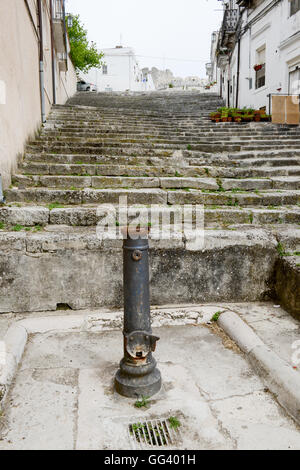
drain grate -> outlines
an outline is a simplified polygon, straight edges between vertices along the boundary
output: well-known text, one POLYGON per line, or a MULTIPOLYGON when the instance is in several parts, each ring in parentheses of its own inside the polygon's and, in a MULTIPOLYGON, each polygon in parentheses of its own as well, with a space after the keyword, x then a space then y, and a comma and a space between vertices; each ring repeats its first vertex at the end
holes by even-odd
POLYGON ((167 447, 175 445, 180 440, 181 442, 180 424, 174 426, 171 418, 164 419, 160 418, 161 419, 154 419, 145 421, 142 419, 138 420, 134 423, 130 423, 128 427, 129 435, 130 439, 136 448, 141 448, 141 449, 157 447, 167 447))

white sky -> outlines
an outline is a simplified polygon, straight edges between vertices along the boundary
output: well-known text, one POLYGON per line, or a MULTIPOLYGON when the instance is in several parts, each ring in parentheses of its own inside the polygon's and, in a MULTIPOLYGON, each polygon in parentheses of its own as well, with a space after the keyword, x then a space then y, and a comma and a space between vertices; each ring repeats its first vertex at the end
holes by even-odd
POLYGON ((99 49, 103 48, 114 47, 120 43, 120 38, 122 34, 122 45, 134 48, 141 66, 150 68, 155 66, 161 69, 170 68, 176 76, 182 76, 197 75, 205 78, 205 63, 210 61, 210 41, 212 32, 219 28, 222 18, 222 2, 218 0, 150 0, 146 1, 136 0, 66 0, 66 8, 68 13, 79 14, 83 23, 89 34, 89 39, 95 41, 99 49))

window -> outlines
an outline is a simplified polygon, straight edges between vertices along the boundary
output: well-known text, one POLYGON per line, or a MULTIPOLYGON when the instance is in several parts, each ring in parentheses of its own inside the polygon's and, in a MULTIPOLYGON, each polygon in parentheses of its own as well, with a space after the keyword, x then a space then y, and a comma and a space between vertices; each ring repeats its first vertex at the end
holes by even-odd
POLYGON ((255 88, 258 89, 264 86, 265 86, 266 82, 265 78, 266 66, 266 47, 264 44, 264 46, 257 50, 256 53, 256 65, 259 66, 255 70, 256 75, 255 76, 255 88))
POLYGON ((265 80, 265 64, 262 64, 261 69, 256 71, 256 79, 255 77, 256 83, 256 89, 260 88, 264 86, 265 86, 266 81, 265 80))
POLYGON ((289 72, 289 94, 300 94, 300 67, 299 65, 295 67, 294 68, 294 69, 289 72))
POLYGON ((291 4, 290 9, 290 14, 291 16, 297 13, 300 9, 300 0, 291 0, 290 3, 291 4))
POLYGON ((102 67, 102 71, 103 75, 107 75, 108 73, 108 69, 107 65, 103 65, 102 67))

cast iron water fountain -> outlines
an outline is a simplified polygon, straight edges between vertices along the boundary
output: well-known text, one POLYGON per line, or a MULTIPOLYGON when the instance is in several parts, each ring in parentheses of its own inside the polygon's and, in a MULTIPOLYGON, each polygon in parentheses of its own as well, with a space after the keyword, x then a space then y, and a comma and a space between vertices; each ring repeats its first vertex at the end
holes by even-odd
POLYGON ((159 392, 161 385, 161 375, 159 371, 156 367, 156 362, 152 354, 155 350, 158 337, 153 335, 151 327, 150 308, 149 271, 149 252, 148 229, 144 229, 134 230, 126 229, 126 237, 123 244, 124 305, 124 356, 120 363, 120 367, 115 378, 115 386, 118 393, 124 396, 134 398, 145 396, 149 397, 159 392))

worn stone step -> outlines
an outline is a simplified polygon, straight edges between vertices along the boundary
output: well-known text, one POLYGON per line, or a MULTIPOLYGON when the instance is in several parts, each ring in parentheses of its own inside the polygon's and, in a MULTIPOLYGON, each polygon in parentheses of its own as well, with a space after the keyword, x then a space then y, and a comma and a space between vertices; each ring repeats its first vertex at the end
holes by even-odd
MULTIPOLYGON (((21 207, 11 206, 0 207, 0 217, 1 231, 14 230, 15 227, 19 225, 21 230, 25 230, 26 227, 44 227, 48 225, 91 226, 96 226, 103 218, 106 210, 93 206, 87 206, 67 207, 57 204, 50 204, 47 206, 25 206, 21 207)), ((204 219, 206 227, 222 226, 226 225, 231 226, 238 224, 255 225, 282 224, 299 224, 300 220, 300 207, 294 206, 272 208, 274 207, 264 208, 241 208, 219 207, 207 208, 206 206, 204 219)), ((145 219, 152 227, 161 224, 161 220, 160 216, 162 213, 165 221, 174 224, 174 207, 160 205, 145 209, 147 215, 145 219)), ((136 217, 136 208, 131 212, 129 207, 129 223, 136 217)), ((116 216, 119 221, 119 207, 115 206, 116 216)))
POLYGON ((7 202, 26 202, 43 203, 80 204, 94 204, 118 203, 121 196, 127 196, 129 204, 167 204, 168 194, 165 190, 155 188, 151 189, 82 189, 66 190, 60 189, 33 188, 29 189, 10 189, 5 192, 7 202))
POLYGON ((294 149, 290 150, 287 149, 283 150, 266 150, 262 152, 258 152, 254 151, 250 152, 241 152, 233 154, 228 153, 228 158, 231 159, 235 160, 237 158, 242 159, 265 158, 286 158, 292 159, 295 157, 300 157, 300 149, 294 149))
POLYGON ((237 192, 225 191, 197 190, 188 188, 180 189, 166 190, 153 188, 149 189, 76 189, 70 190, 41 188, 19 189, 10 189, 5 192, 7 202, 24 202, 47 203, 78 204, 96 204, 117 203, 122 195, 127 197, 130 204, 197 204, 213 205, 236 206, 274 206, 295 205, 300 204, 300 190, 278 190, 237 192))
MULTIPOLYGON (((149 133, 135 128, 131 130, 114 130, 105 128, 101 129, 97 128, 92 129, 88 128, 84 131, 82 128, 72 129, 62 129, 50 130, 42 132, 37 140, 44 141, 55 138, 62 141, 74 138, 89 139, 89 138, 100 139, 141 139, 145 140, 154 139, 163 139, 172 140, 176 139, 189 138, 193 141, 205 138, 224 139, 228 141, 236 139, 239 140, 271 140, 279 136, 276 134, 265 134, 249 130, 249 132, 241 131, 234 133, 217 133, 212 131, 208 132, 191 132, 184 130, 175 130, 163 131, 153 130, 149 133)), ((291 134, 281 135, 281 141, 288 141, 300 138, 300 133, 296 134, 291 134)))
MULTIPOLYGON (((27 175, 46 175, 93 176, 128 176, 145 177, 168 176, 175 176, 176 169, 169 166, 150 166, 108 165, 84 164, 69 164, 37 163, 35 162, 29 163, 23 162, 19 167, 20 172, 27 175)), ((204 170, 203 173, 205 175, 204 170)))
POLYGON ((33 162, 29 163, 23 162, 19 167, 19 172, 26 175, 48 175, 91 176, 129 176, 144 177, 167 176, 182 176, 191 177, 206 176, 231 178, 232 177, 248 178, 280 176, 300 176, 300 166, 277 167, 241 168, 201 166, 178 167, 174 168, 167 166, 142 166, 111 164, 112 165, 80 164, 71 164, 43 163, 33 162))
POLYGON ((239 193, 233 193, 229 191, 204 194, 203 192, 190 189, 187 191, 176 190, 172 191, 168 191, 168 204, 199 204, 214 205, 237 206, 247 207, 254 206, 273 206, 296 205, 300 203, 300 191, 296 190, 275 190, 239 193))
POLYGON ((55 163, 62 164, 80 165, 85 164, 95 164, 101 167, 109 164, 147 166, 164 166, 169 164, 176 167, 176 161, 175 157, 171 158, 173 154, 169 154, 166 152, 159 152, 151 151, 149 154, 139 155, 139 153, 131 152, 127 152, 131 155, 126 155, 125 151, 123 155, 117 155, 111 152, 111 155, 73 154, 61 154, 39 153, 32 154, 28 152, 25 156, 25 163, 32 162, 55 164, 55 163))
POLYGON ((300 156, 292 159, 286 158, 278 158, 274 157, 268 158, 259 157, 261 158, 244 159, 240 159, 238 154, 235 159, 231 158, 229 159, 225 154, 224 156, 218 155, 212 155, 210 158, 206 156, 200 156, 196 158, 185 158, 191 166, 201 166, 205 165, 220 166, 236 168, 235 167, 252 169, 258 167, 270 167, 268 168, 277 167, 290 167, 288 166, 297 167, 300 162, 300 156))
POLYGON ((171 177, 149 177, 144 176, 140 177, 112 176, 68 176, 62 175, 58 176, 42 175, 24 175, 18 174, 13 177, 13 184, 19 188, 34 187, 42 187, 68 189, 77 188, 96 188, 100 189, 105 188, 161 188, 165 189, 172 188, 186 188, 197 189, 226 190, 234 189, 247 190, 284 189, 300 189, 300 178, 284 176, 282 177, 270 177, 266 179, 257 179, 253 178, 241 179, 228 178, 216 180, 207 176, 206 178, 181 177, 177 176, 171 177))

